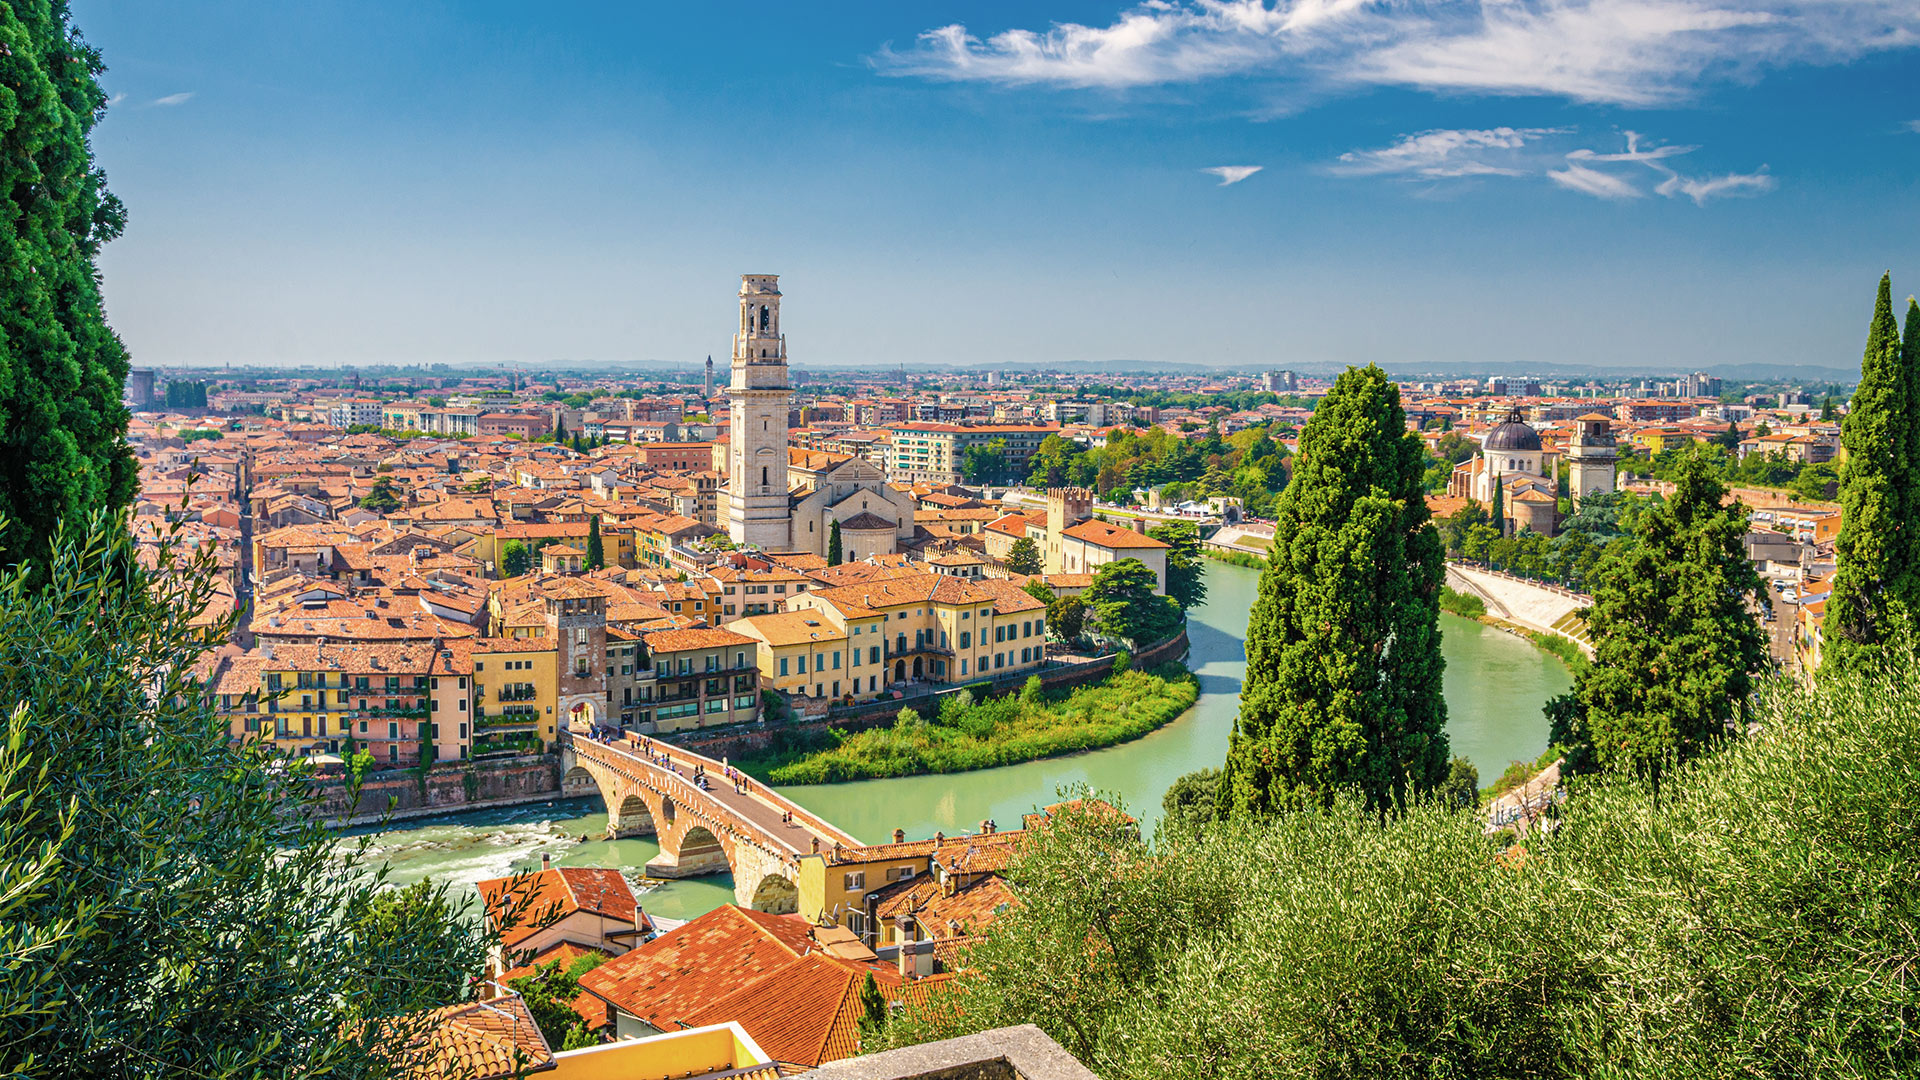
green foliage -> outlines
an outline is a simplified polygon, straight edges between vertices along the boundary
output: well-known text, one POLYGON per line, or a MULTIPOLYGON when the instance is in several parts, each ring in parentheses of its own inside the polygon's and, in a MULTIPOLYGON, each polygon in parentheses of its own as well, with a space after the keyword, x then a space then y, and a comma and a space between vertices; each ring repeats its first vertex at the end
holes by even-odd
POLYGON ((1223 770, 1215 768, 1204 768, 1178 777, 1162 796, 1163 829, 1173 832, 1193 833, 1222 819, 1219 785, 1223 770))
POLYGON ((166 406, 171 409, 191 409, 207 407, 207 385, 203 382, 169 382, 166 387, 165 394, 166 406))
POLYGON ((588 570, 602 569, 605 565, 604 547, 600 529, 600 516, 594 513, 589 519, 589 528, 586 545, 586 554, 585 565, 588 570))
POLYGON ((1265 516, 1277 492, 1287 484, 1286 452, 1264 425, 1243 430, 1223 440, 1212 428, 1200 438, 1188 439, 1156 427, 1140 432, 1115 428, 1104 447, 1086 448, 1056 435, 1045 438, 1030 461, 1029 485, 1044 488, 1068 484, 1094 488, 1103 499, 1125 500, 1134 488, 1178 484, 1180 492, 1196 499, 1225 494, 1241 498, 1250 514, 1265 516))
POLYGON ((22 568, 0 571, 0 696, 26 718, 0 756, 0 876, 23 891, 0 890, 0 941, 27 944, 0 971, 0 1074, 53 1078, 135 1075, 379 1076, 413 1041, 393 1015, 457 999, 483 962, 488 942, 442 887, 420 886, 389 899, 369 862, 367 841, 341 843, 311 810, 306 764, 275 761, 258 744, 234 745, 212 694, 195 679, 195 664, 231 630, 231 620, 204 629, 188 625, 206 606, 216 572, 210 549, 181 562, 168 550, 153 571, 144 570, 122 522, 96 517, 89 532, 59 536, 34 588, 22 568), (59 873, 37 878, 48 851, 58 851, 59 873), (361 1022, 378 1019, 388 1039, 361 1022))
POLYGON ((1448 760, 1438 617, 1444 555, 1421 489, 1423 443, 1406 426, 1397 388, 1377 366, 1344 371, 1302 432, 1294 480, 1275 506, 1275 538, 1247 629, 1247 670, 1221 791, 1233 815, 1256 816, 1288 808, 1325 805, 1341 787, 1357 786, 1370 806, 1390 805, 1436 786, 1445 776, 1448 760))
POLYGON ((836 518, 831 521, 829 533, 827 552, 827 561, 829 566, 841 565, 844 559, 842 532, 840 521, 836 518))
POLYGON ((1150 529, 1148 535, 1169 545, 1170 549, 1167 554, 1165 592, 1176 600, 1184 611, 1205 604, 1206 595, 1199 529, 1193 522, 1168 522, 1150 529))
MULTIPOLYGON (((1890 274, 1880 281, 1861 369, 1861 378, 1842 429, 1842 443, 1847 455, 1841 476, 1842 527, 1835 543, 1836 571, 1825 615, 1821 666, 1840 668, 1871 657, 1891 641, 1910 640, 1918 627, 1915 604, 1920 602, 1920 567, 1912 559, 1920 550, 1911 535, 1920 505, 1919 403, 1915 399, 1920 357, 1904 344, 1892 311, 1890 274)), ((1920 332, 1909 328, 1909 339, 1920 332)))
POLYGON ((395 490, 392 479, 384 475, 376 477, 368 493, 359 500, 358 506, 382 514, 396 512, 401 508, 402 502, 395 490))
POLYGON ((858 1023, 861 1047, 867 1049, 878 1047, 884 1043, 884 1035, 889 1015, 885 997, 879 989, 874 975, 869 971, 864 977, 858 992, 861 1013, 858 1023))
POLYGON ((1469 618, 1476 619, 1483 618, 1487 614, 1484 601, 1476 595, 1457 592, 1449 587, 1443 586, 1440 594, 1439 609, 1469 618))
POLYGON ((1013 573, 1025 575, 1037 575, 1043 573, 1043 563, 1041 554, 1035 541, 1029 537, 1023 536, 1014 542, 1008 553, 1008 569, 1013 573))
POLYGON ((1104 564, 1094 573, 1092 583, 1083 594, 1085 605, 1091 614, 1094 627, 1100 634, 1138 644, 1159 642, 1176 634, 1181 628, 1183 616, 1177 602, 1170 597, 1155 595, 1154 589, 1158 582, 1153 570, 1137 559, 1127 558, 1104 564))
POLYGON ((1070 642, 1077 641, 1085 633, 1088 610, 1086 602, 1079 595, 1061 596, 1048 605, 1047 622, 1050 631, 1064 641, 1070 642))
POLYGON ((1745 726, 1754 675, 1768 666, 1767 642, 1748 605, 1767 602, 1766 590, 1744 553, 1747 512, 1740 504, 1723 505, 1725 490, 1698 460, 1680 474, 1673 496, 1642 519, 1636 544, 1610 552, 1594 576, 1594 602, 1585 619, 1596 652, 1593 664, 1577 671, 1574 689, 1548 704, 1552 743, 1566 748, 1568 772, 1606 770, 1658 774, 1667 762, 1688 760, 1745 726))
POLYGON ((954 695, 941 704, 934 723, 927 723, 913 708, 902 709, 893 725, 844 736, 829 747, 797 747, 735 764, 775 784, 831 783, 855 779, 958 772, 1017 763, 1126 742, 1164 725, 1191 707, 1198 695, 1197 680, 1176 664, 1150 671, 1132 670, 1114 674, 1050 701, 1046 695, 975 698, 969 691, 954 695))
POLYGON ((500 545, 500 573, 503 578, 517 577, 529 573, 532 565, 532 556, 527 544, 518 540, 507 540, 500 545))
POLYGON ((559 959, 536 966, 534 973, 509 980, 508 987, 520 992, 528 1009, 550 1046, 556 1049, 574 1049, 600 1044, 600 1038, 588 1030, 585 1020, 572 1004, 580 995, 579 978, 609 959, 605 953, 593 952, 578 957, 563 966, 559 959))
POLYGON ((0 118, 0 196, 7 226, 0 240, 6 270, 0 281, 0 457, 0 517, 10 526, 0 537, 0 565, 46 557, 58 527, 81 528, 94 512, 122 509, 131 502, 136 486, 136 464, 125 438, 128 413, 120 401, 130 366, 126 351, 104 319, 96 260, 103 244, 119 236, 125 222, 124 206, 106 189, 104 173, 93 163, 89 133, 105 113, 106 97, 96 79, 104 68, 99 55, 71 24, 66 3, 41 1, 0 5, 0 84, 6 88, 0 118))
POLYGON ((1034 705, 1040 703, 1044 695, 1044 683, 1039 675, 1035 674, 1029 677, 1023 685, 1020 697, 1023 704, 1034 705))
POLYGON ((1920 879, 1905 870, 1920 861, 1920 711, 1911 665, 1888 675, 1767 688, 1760 733, 1668 774, 1657 797, 1632 776, 1590 781, 1563 808, 1556 828, 1502 854, 1476 815, 1425 802, 1384 818, 1344 795, 1329 811, 1159 834, 1150 846, 1092 807, 1065 807, 1024 846, 1009 875, 1019 902, 965 953, 970 975, 895 1014, 887 1036, 897 1046, 1015 1023, 1035 1022, 1105 1080, 1195 1080, 1219 1077, 1878 1077, 1920 1073, 1920 990, 1907 971, 1920 879))
POLYGON ((984 445, 970 446, 963 454, 959 469, 966 480, 976 483, 999 486, 1013 482, 1014 476, 1008 453, 1006 441, 1002 438, 994 438, 984 445))
POLYGON ((1056 594, 1040 580, 1034 579, 1022 586, 1022 591, 1042 603, 1051 606, 1057 599, 1056 594))

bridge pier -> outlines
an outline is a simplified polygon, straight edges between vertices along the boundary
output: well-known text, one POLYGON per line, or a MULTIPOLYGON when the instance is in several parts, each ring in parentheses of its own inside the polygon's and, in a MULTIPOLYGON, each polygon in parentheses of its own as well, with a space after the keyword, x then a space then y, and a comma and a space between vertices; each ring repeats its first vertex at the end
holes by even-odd
POLYGON ((607 839, 621 839, 633 837, 654 835, 657 831, 653 816, 645 801, 637 796, 631 795, 624 798, 617 809, 610 806, 607 833, 607 839))
POLYGON ((671 879, 704 876, 729 872, 732 868, 726 852, 716 837, 703 828, 696 827, 683 837, 676 850, 669 850, 664 843, 661 854, 645 865, 646 876, 671 879))

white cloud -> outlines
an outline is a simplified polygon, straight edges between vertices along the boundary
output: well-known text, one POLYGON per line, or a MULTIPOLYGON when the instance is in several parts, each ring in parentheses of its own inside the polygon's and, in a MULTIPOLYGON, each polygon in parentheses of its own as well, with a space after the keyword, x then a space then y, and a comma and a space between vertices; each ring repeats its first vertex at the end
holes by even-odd
POLYGON ((112 94, 107 100, 106 105, 110 107, 117 105, 127 100, 128 95, 124 92, 112 94))
POLYGON ((1626 199, 1642 197, 1643 192, 1633 184, 1612 174, 1592 169, 1570 160, 1564 169, 1548 171, 1547 177, 1555 183, 1567 189, 1605 199, 1626 199))
POLYGON ((1339 176, 1390 176, 1438 183, 1468 177, 1544 178, 1567 190, 1612 201, 1639 198, 1648 193, 1636 180, 1644 169, 1661 178, 1652 191, 1668 198, 1684 196, 1703 206, 1712 199, 1763 194, 1775 186, 1764 166, 1758 171, 1697 178, 1683 175, 1665 162, 1699 149, 1688 145, 1647 145, 1641 133, 1622 131, 1625 150, 1603 151, 1588 147, 1565 148, 1575 133, 1568 129, 1521 129, 1502 127, 1487 129, 1437 130, 1405 136, 1387 148, 1346 152, 1326 171, 1339 176))
POLYGON ((187 103, 194 95, 193 91, 170 94, 156 99, 151 104, 158 106, 175 106, 187 103))
POLYGON ((1520 129, 1502 127, 1490 129, 1448 129, 1428 131, 1402 137, 1400 141, 1384 149, 1348 152, 1342 155, 1331 171, 1341 175, 1377 175, 1398 174, 1432 179, 1482 175, 1525 176, 1519 153, 1528 143, 1556 133, 1556 129, 1520 129))
POLYGON ((1397 0, 1146 0, 1102 27, 1069 22, 1039 30, 1012 28, 981 37, 959 23, 928 30, 903 52, 883 48, 873 62, 884 73, 941 80, 1115 90, 1240 76, 1332 86, 1395 85, 1429 90, 1553 96, 1585 101, 1645 106, 1683 98, 1705 81, 1750 77, 1761 69, 1798 64, 1842 63, 1869 53, 1920 46, 1920 5, 1910 0, 1431 0, 1420 5, 1397 0))
POLYGON ((1676 174, 1669 177, 1655 189, 1659 194, 1669 197, 1683 195, 1690 198, 1698 205, 1704 205, 1709 199, 1729 197, 1758 195, 1771 190, 1776 184, 1763 166, 1760 171, 1748 174, 1731 174, 1703 179, 1690 179, 1676 174))
POLYGON ((1200 171, 1222 178, 1219 186, 1229 186, 1244 180, 1263 169, 1263 166, 1241 166, 1218 166, 1206 168, 1200 171))
POLYGON ((1920 135, 1920 119, 1915 120, 1908 121, 1906 125, 1907 130, 1920 135))

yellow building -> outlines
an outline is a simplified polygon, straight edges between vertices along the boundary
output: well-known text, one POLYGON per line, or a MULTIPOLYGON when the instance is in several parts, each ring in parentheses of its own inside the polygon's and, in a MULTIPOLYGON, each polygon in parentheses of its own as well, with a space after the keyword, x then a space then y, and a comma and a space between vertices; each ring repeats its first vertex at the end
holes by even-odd
POLYGON ((473 756, 529 749, 537 751, 552 744, 556 737, 558 689, 556 640, 550 636, 523 638, 488 638, 472 642, 473 705, 473 756))
MULTIPOLYGON (((1039 668, 1045 663, 1045 605, 1004 579, 965 580, 944 575, 918 574, 806 592, 787 599, 788 611, 820 611, 841 625, 860 623, 866 632, 879 631, 880 641, 865 643, 864 663, 877 645, 885 670, 881 683, 958 682, 1039 668)), ((849 645, 860 644, 858 636, 848 633, 849 645)))
POLYGON ((756 640, 720 627, 651 631, 642 635, 644 653, 641 663, 652 675, 650 696, 638 712, 637 730, 644 732, 669 732, 755 720, 759 714, 758 669, 756 665, 756 640))
POLYGON ((224 661, 212 674, 212 686, 235 739, 271 741, 279 751, 296 757, 368 751, 381 763, 404 765, 463 756, 464 738, 457 721, 443 728, 430 719, 430 672, 439 653, 431 643, 332 643, 321 639, 312 644, 279 644, 262 647, 258 652, 224 661))
POLYGON ((888 688, 879 634, 884 621, 877 612, 847 618, 847 612, 825 612, 811 609, 751 616, 728 624, 725 628, 758 641, 757 663, 763 683, 789 695, 840 700, 869 701, 879 696, 888 688), (864 640, 856 645, 854 636, 864 640))

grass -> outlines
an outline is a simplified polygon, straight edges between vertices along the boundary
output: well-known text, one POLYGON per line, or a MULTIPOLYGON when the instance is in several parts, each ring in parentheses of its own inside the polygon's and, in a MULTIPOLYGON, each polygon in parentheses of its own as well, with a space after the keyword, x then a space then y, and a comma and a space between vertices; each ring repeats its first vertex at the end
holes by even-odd
POLYGON ((1207 557, 1227 564, 1256 569, 1264 569, 1268 561, 1263 557, 1247 553, 1204 548, 1203 552, 1207 557))
POLYGON ((1467 618, 1480 619, 1486 616, 1487 610, 1483 601, 1480 597, 1470 594, 1458 592, 1449 587, 1443 586, 1438 602, 1441 609, 1467 618))
POLYGON ((1179 664, 1147 670, 1127 670, 1062 694, 1037 693, 1037 679, 1018 695, 975 701, 970 693, 948 697, 936 715, 924 718, 911 708, 903 709, 893 725, 850 734, 830 729, 819 738, 738 762, 740 768, 773 784, 809 784, 982 769, 1109 746, 1137 738, 1176 718, 1198 700, 1198 681, 1179 664))

